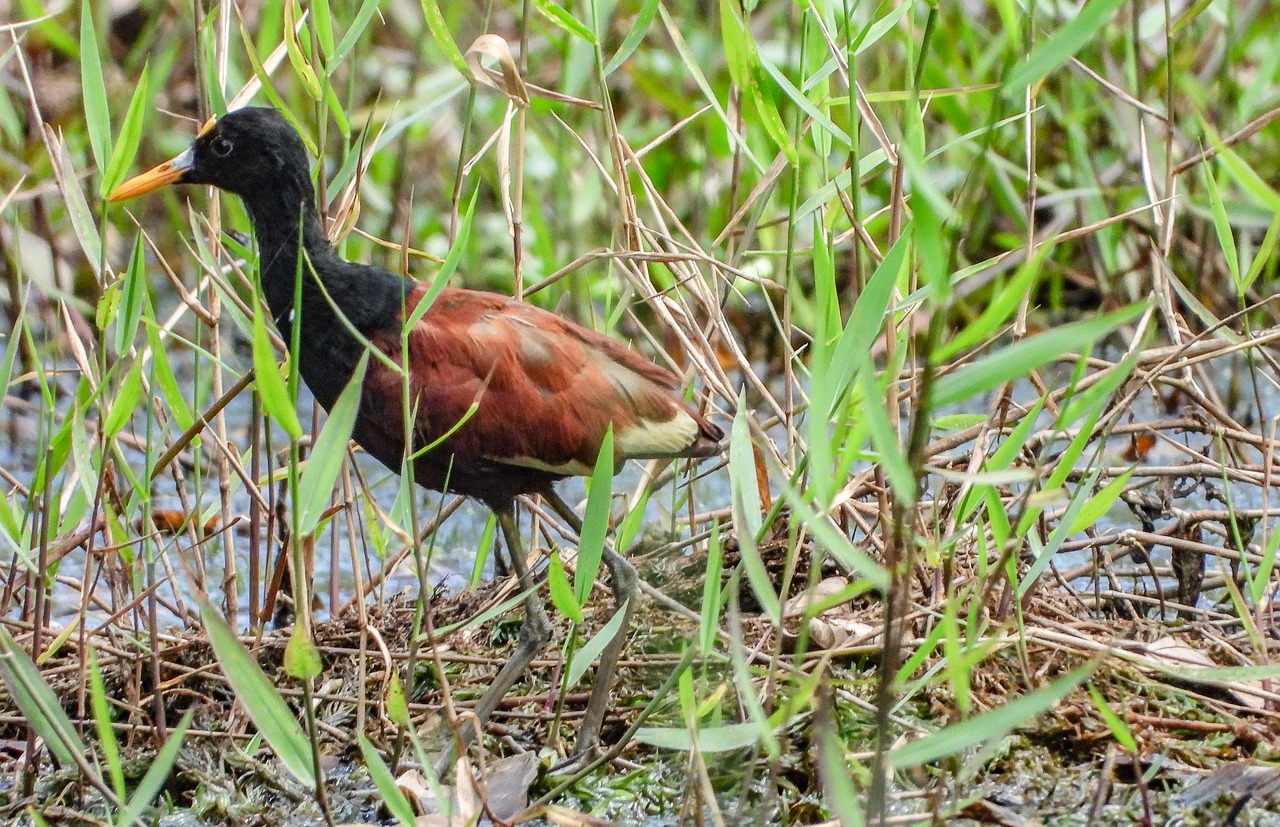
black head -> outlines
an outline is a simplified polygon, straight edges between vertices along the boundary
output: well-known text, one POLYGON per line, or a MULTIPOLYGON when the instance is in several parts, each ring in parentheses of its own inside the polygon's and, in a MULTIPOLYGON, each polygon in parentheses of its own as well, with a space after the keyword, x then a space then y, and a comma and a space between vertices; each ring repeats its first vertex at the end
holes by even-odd
POLYGON ((284 191, 295 191, 301 184, 309 191, 309 164, 304 146, 298 133, 276 109, 262 107, 249 107, 230 112, 206 125, 189 148, 178 156, 122 184, 111 193, 108 200, 115 202, 139 196, 167 184, 201 184, 212 185, 252 201, 260 197, 277 195, 284 191))

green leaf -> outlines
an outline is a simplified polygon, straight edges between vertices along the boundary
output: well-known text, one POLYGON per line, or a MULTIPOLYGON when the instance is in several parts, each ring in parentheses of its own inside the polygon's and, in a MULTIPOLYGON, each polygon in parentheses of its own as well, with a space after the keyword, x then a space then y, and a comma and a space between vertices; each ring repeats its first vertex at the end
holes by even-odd
POLYGON ((781 604, 758 552, 757 540, 763 524, 762 504, 757 483, 754 454, 747 417, 745 395, 739 395, 738 409, 731 427, 729 451, 729 462, 731 497, 731 509, 743 567, 750 585, 764 613, 776 625, 781 625, 781 604))
POLYGON ((701 609, 699 642, 702 655, 708 655, 714 650, 718 635, 722 588, 721 577, 723 569, 723 545, 721 537, 721 525, 719 520, 715 520, 712 525, 710 537, 708 541, 708 554, 701 609))
POLYGON ((1214 228, 1229 272, 1235 284, 1238 293, 1242 292, 1242 277, 1236 245, 1227 213, 1215 178, 1208 163, 1201 166, 1206 185, 1214 228))
POLYGON ((437 46, 448 60, 461 75, 469 81, 472 77, 471 72, 462 53, 457 46, 436 1, 437 0, 421 0, 421 4, 427 25, 437 46))
POLYGON ((145 268, 145 255, 142 236, 140 232, 135 237, 135 243, 123 279, 123 286, 119 311, 115 321, 115 346, 117 354, 125 354, 134 338, 147 295, 147 282, 145 268))
POLYGON ((400 726, 408 726, 410 722, 409 711, 398 672, 392 672, 387 691, 386 704, 388 718, 394 723, 400 726))
POLYGON ((300 423, 275 358, 269 335, 262 317, 263 313, 260 307, 253 315, 252 355, 255 373, 255 380, 264 411, 283 427, 292 439, 300 439, 303 433, 300 423))
POLYGON ((1013 69, 1005 79, 1003 89, 1009 95, 1020 96, 1027 86, 1037 82, 1050 72, 1062 66, 1086 44, 1093 39, 1125 0, 1090 0, 1075 17, 1034 50, 1023 63, 1013 69))
POLYGON ((536 9, 556 25, 568 33, 584 40, 593 45, 597 43, 594 33, 565 9, 557 4, 552 0, 532 0, 536 9))
POLYGON ((591 481, 581 533, 574 577, 574 595, 579 606, 586 604, 600 566, 608 530, 613 478, 615 472, 614 441, 613 429, 611 424, 601 444, 591 481))
POLYGON ((323 665, 319 652, 313 639, 304 629, 304 625, 299 623, 294 625, 286 644, 283 661, 284 671, 291 677, 301 680, 308 680, 322 675, 323 665))
POLYGON ((645 0, 644 4, 636 17, 632 27, 614 55, 605 67, 604 72, 606 76, 617 70, 634 52, 643 40, 658 10, 659 0, 645 0))
POLYGON ((803 523, 810 532, 816 544, 828 552, 838 561, 863 578, 868 586, 886 590, 891 586, 891 578, 887 569, 853 544, 849 537, 839 530, 828 516, 817 513, 798 490, 790 485, 783 487, 783 497, 791 506, 794 518, 803 523))
MULTIPOLYGON (((332 13, 329 0, 312 0, 311 4, 312 19, 314 20, 316 36, 322 53, 327 60, 333 54, 335 47, 332 13)), ((328 66, 332 66, 331 60, 328 66)))
POLYGON ((253 722, 287 770, 305 786, 314 787, 316 782, 311 745, 293 713, 278 693, 257 662, 210 603, 201 603, 201 617, 216 658, 237 699, 243 704, 253 722))
MULTIPOLYGON (((149 321, 147 328, 148 346, 152 355, 151 380, 159 390, 158 397, 163 400, 173 418, 173 423, 179 431, 186 431, 194 422, 194 417, 184 398, 183 392, 172 369, 167 351, 161 343, 158 327, 149 321)), ((199 444, 198 436, 193 443, 193 448, 199 444)))
POLYGON ((149 61, 144 67, 136 87, 109 161, 103 176, 101 194, 104 197, 122 183, 128 170, 135 158, 140 141, 145 117, 150 108, 151 95, 149 87, 149 61))
POLYGON ((80 31, 80 63, 85 122, 95 163, 100 171, 104 168, 110 154, 111 138, 111 128, 107 96, 98 46, 98 39, 93 17, 91 0, 82 0, 80 31))
POLYGON ((104 434, 108 437, 114 436, 122 430, 136 411, 141 400, 142 392, 141 374, 142 362, 138 361, 133 363, 123 380, 120 387, 102 424, 104 434))
POLYGON ((440 269, 432 281, 431 285, 407 318, 403 329, 406 333, 414 328, 444 289, 460 263, 467 244, 470 238, 478 196, 479 188, 475 188, 466 211, 461 221, 457 235, 440 269))
POLYGON ((575 653, 567 671, 567 687, 576 686, 592 663, 599 657, 606 647, 618 634, 626 617, 629 606, 625 601, 605 625, 575 653))
POLYGON ((941 407, 961 402, 1026 375, 1070 353, 1077 352, 1136 318, 1146 309, 1146 304, 1137 304, 1116 312, 1069 324, 1022 340, 940 378, 935 385, 933 407, 941 407))
POLYGON ((296 0, 284 0, 284 16, 283 35, 289 60, 308 95, 315 101, 319 101, 322 96, 321 84, 317 75, 303 51, 296 34, 297 22, 296 0))
POLYGON ((67 767, 77 767, 76 757, 87 755, 89 751, 52 690, 44 680, 35 664, 4 627, 0 626, 0 675, 14 702, 27 720, 44 741, 47 748, 61 765, 67 767))
POLYGON ((636 740, 659 748, 683 751, 691 750, 696 740, 699 750, 705 753, 721 752, 745 748, 753 745, 761 738, 760 727, 754 722, 743 723, 701 728, 697 728, 696 735, 683 728, 668 728, 642 727, 637 730, 635 736, 636 740))
POLYGON ((763 80, 767 76, 761 65, 752 33, 733 3, 728 0, 720 2, 722 40, 731 74, 735 83, 743 89, 759 116, 760 124, 766 133, 780 149, 792 166, 798 164, 798 154, 772 98, 765 94, 763 80))
POLYGON ((416 824, 414 810, 409 800, 397 784, 392 771, 384 761, 379 753, 363 734, 358 734, 358 741, 360 750, 370 777, 374 782, 388 811, 404 827, 412 827, 416 824))
POLYGON ((120 800, 124 800, 127 792, 118 743, 112 725, 114 717, 111 712, 107 697, 104 683, 94 647, 90 646, 88 650, 90 689, 90 701, 98 743, 103 753, 103 760, 110 775, 113 789, 120 800))
POLYGON ((884 392, 870 372, 864 372, 861 384, 864 401, 861 410, 869 431, 872 445, 877 453, 887 479, 897 496, 908 502, 914 502, 917 495, 916 478, 904 453, 900 438, 882 400, 886 398, 884 392))
POLYGON ((141 821, 142 814, 170 780, 172 771, 176 763, 194 714, 194 710, 189 709, 154 758, 117 820, 117 824, 126 825, 141 821))
POLYGON ((615 548, 625 551, 631 547, 643 524, 644 518, 652 489, 647 488, 640 492, 640 498, 633 508, 629 511, 615 530, 615 548))
POLYGON ((1048 711, 1060 700, 1076 689, 1093 671, 1093 666, 1086 666, 1069 673, 1041 690, 1014 699, 978 716, 949 725, 930 735, 895 748, 889 753, 889 763, 895 769, 905 769, 918 766, 950 756, 957 755, 980 745, 1005 736, 1015 728, 1048 711))
POLYGON ((1247 290, 1262 273, 1267 266, 1274 260, 1274 256, 1280 236, 1280 213, 1276 213, 1272 220, 1262 242, 1256 251, 1243 282, 1243 290, 1247 290))
POLYGON ((1074 535, 1092 526, 1107 513, 1121 495, 1133 473, 1132 467, 1112 481, 1082 506, 1067 531, 1067 535, 1074 535))
POLYGON ((1013 277, 995 295, 986 305, 979 318, 963 326, 954 337, 944 343, 935 353, 933 360, 938 365, 945 364, 964 351, 983 343, 995 335, 997 331, 1016 310, 1025 297, 1029 295, 1045 261, 1055 247, 1051 241, 1039 246, 1031 256, 1019 266, 1013 277))
POLYGON ((914 225, 908 224, 877 267, 856 301, 847 323, 834 347, 823 382, 822 396, 826 402, 825 419, 830 419, 841 396, 850 384, 859 366, 869 362, 859 354, 870 353, 885 324, 894 287, 905 268, 914 225))
POLYGON ((1131 731, 1121 718, 1111 709, 1100 692, 1092 684, 1087 687, 1091 697, 1097 710, 1110 729, 1113 736, 1120 745, 1132 752, 1137 752, 1137 743, 1131 731))
POLYGON ((553 604, 560 613, 576 623, 582 623, 584 619, 579 602, 575 597, 573 588, 569 584, 565 570, 558 553, 553 552, 549 554, 548 571, 548 583, 550 595, 553 604))
POLYGON ((323 514, 327 508, 347 454, 347 447, 359 412, 364 379, 370 354, 366 350, 362 355, 349 382, 333 405, 321 431, 313 446, 299 484, 297 499, 299 530, 303 535, 311 534, 316 529, 323 514))
POLYGON ((337 66, 343 62, 347 55, 354 47, 372 19, 378 8, 378 0, 363 0, 356 16, 336 48, 330 61, 330 65, 337 66))

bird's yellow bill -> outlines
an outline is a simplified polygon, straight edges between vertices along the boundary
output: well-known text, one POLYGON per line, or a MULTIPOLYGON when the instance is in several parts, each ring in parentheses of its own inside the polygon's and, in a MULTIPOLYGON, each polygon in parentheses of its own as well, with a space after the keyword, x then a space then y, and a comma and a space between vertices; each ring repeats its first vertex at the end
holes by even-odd
POLYGON ((107 200, 114 203, 143 195, 168 184, 177 182, 186 171, 190 169, 194 161, 194 154, 190 148, 178 156, 124 182, 109 195, 107 200))

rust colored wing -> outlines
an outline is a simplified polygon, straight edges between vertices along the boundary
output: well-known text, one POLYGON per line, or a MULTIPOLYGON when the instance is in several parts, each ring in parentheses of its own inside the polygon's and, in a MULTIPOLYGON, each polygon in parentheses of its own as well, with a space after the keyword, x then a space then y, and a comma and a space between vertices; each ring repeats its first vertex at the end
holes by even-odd
MULTIPOLYGON (((543 491, 558 478, 590 473, 610 423, 615 429, 615 459, 708 456, 718 452, 722 432, 677 397, 678 377, 615 341, 531 305, 499 295, 459 289, 445 289, 408 336, 409 388, 415 415, 415 450, 453 433, 414 465, 420 481, 429 487, 452 490, 493 502, 519 494, 543 491)), ((376 359, 369 364, 361 415, 355 436, 367 450, 397 471, 403 453, 402 382, 397 374, 376 359)), ((375 344, 397 364, 403 359, 399 335, 376 337, 375 344)), ((415 285, 405 303, 410 315, 428 288, 415 285)))

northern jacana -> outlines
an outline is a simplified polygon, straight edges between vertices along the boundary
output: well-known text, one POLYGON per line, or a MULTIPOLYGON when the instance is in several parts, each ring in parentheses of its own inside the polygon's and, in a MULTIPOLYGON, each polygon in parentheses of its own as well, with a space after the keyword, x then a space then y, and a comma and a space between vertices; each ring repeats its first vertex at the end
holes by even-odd
MULTIPOLYGON (((369 359, 353 439, 390 469, 400 473, 407 450, 417 452, 464 422, 438 446, 414 459, 414 479, 429 489, 459 493, 485 502, 497 515, 519 584, 529 595, 517 649, 475 707, 480 722, 487 718, 550 637, 550 624, 529 574, 515 519, 514 502, 519 495, 540 495, 573 524, 577 518, 553 490, 557 480, 591 473, 608 428, 613 426, 615 460, 707 457, 720 453, 723 432, 680 399, 677 376, 609 338, 533 306, 498 294, 445 288, 402 341, 403 326, 427 292, 428 285, 379 268, 338 258, 321 227, 305 148, 297 131, 273 108, 243 108, 209 123, 184 153, 122 184, 108 198, 114 202, 136 197, 168 184, 207 184, 240 196, 251 218, 258 245, 261 286, 269 310, 286 344, 298 325, 298 372, 326 411, 348 383, 366 347, 350 328, 397 363, 409 365, 407 381, 378 359, 369 359), (410 410, 417 410, 412 447, 406 445, 402 398, 404 380, 409 382, 410 410), (301 302, 293 304, 300 277, 301 302)), ((595 746, 626 627, 625 621, 602 659, 578 738, 578 752, 595 746)), ((633 609, 637 579, 631 564, 610 549, 604 554, 618 605, 633 609)))

